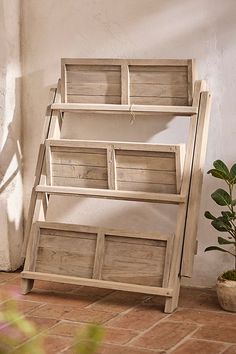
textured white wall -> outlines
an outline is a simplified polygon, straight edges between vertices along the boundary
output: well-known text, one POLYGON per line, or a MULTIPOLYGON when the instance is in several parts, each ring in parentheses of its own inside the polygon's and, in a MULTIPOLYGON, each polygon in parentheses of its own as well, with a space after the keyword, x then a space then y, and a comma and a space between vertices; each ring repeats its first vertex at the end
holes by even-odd
MULTIPOLYGON (((118 1, 104 0, 23 0, 23 19, 22 38, 23 72, 24 159, 24 180, 26 209, 32 183, 38 145, 42 128, 49 87, 57 82, 60 72, 60 57, 163 58, 196 58, 199 78, 206 79, 213 94, 213 103, 205 171, 210 168, 213 160, 217 158, 223 159, 230 164, 235 161, 236 105, 235 95, 236 85, 235 57, 236 53, 236 0, 198 0, 122 0, 118 1)), ((204 210, 214 208, 208 194, 213 191, 217 184, 205 175, 199 223, 199 253, 196 258, 194 277, 186 283, 194 285, 213 286, 217 272, 232 265, 228 256, 216 253, 204 254, 204 248, 215 240, 215 234, 203 216, 204 210)), ((102 207, 100 203, 95 205, 83 199, 80 203, 84 208, 85 212, 79 214, 74 206, 67 210, 66 219, 70 221, 75 214, 81 222, 116 224, 123 227, 123 223, 118 221, 119 217, 130 212, 130 221, 134 229, 142 220, 146 229, 154 227, 157 215, 154 206, 147 206, 144 215, 142 206, 121 206, 119 210, 111 208, 111 204, 102 207)), ((123 138, 128 140, 132 134, 134 140, 149 141, 156 141, 156 122, 151 120, 150 129, 142 122, 138 121, 132 126, 128 123, 121 123, 118 117, 115 121, 115 134, 110 122, 104 120, 105 126, 102 131, 90 117, 86 122, 82 119, 84 126, 79 136, 84 137, 86 128, 90 138, 106 135, 110 138, 123 138)), ((183 135, 184 130, 182 124, 177 133, 183 135)), ((169 139, 164 130, 162 137, 165 140, 169 139)), ((175 123, 171 121, 170 126, 175 130, 175 123)), ((64 130, 64 136, 69 135, 68 130, 64 130)), ((57 218, 61 217, 60 209, 57 218)))
POLYGON ((20 250, 23 235, 22 224, 23 195, 21 169, 21 153, 20 149, 21 137, 20 91, 20 77, 21 73, 20 68, 20 0, 0 0, 0 241, 0 270, 15 270, 21 265, 20 254, 20 250))

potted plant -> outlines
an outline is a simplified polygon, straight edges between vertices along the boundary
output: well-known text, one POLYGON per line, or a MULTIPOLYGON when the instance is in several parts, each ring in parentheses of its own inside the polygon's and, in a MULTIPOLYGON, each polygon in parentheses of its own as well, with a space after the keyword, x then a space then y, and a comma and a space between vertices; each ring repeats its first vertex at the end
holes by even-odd
POLYGON ((225 208, 221 211, 221 215, 216 217, 208 211, 205 212, 205 217, 211 220, 211 224, 217 231, 222 233, 222 236, 218 236, 218 242, 219 246, 211 246, 206 248, 205 251, 215 251, 224 252, 230 254, 234 260, 234 268, 226 271, 218 277, 216 287, 218 297, 221 307, 227 311, 236 312, 236 209, 235 211, 236 203, 236 196, 234 196, 234 188, 236 184, 236 163, 229 169, 222 160, 216 160, 213 164, 214 168, 207 172, 214 177, 223 180, 226 186, 226 190, 220 188, 211 194, 212 199, 220 206, 225 208))

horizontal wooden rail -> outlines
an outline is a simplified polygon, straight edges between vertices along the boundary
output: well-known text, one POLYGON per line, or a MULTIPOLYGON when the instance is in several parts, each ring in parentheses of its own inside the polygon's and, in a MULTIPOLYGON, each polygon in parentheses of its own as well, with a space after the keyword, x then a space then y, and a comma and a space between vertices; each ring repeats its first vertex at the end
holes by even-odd
POLYGON ((144 192, 123 191, 119 190, 113 190, 99 189, 87 188, 71 187, 57 186, 39 185, 35 188, 36 192, 41 192, 53 195, 70 195, 85 196, 95 198, 100 198, 122 200, 136 201, 147 202, 161 203, 170 204, 175 204, 184 203, 186 200, 186 196, 179 194, 152 193, 144 192))
POLYGON ((61 147, 61 148, 65 147, 86 148, 98 148, 106 149, 112 147, 117 150, 129 150, 138 151, 145 152, 143 151, 162 152, 175 152, 182 148, 182 150, 185 146, 185 144, 155 144, 135 142, 131 142, 109 141, 88 140, 70 139, 46 139, 46 145, 53 147, 61 147))
POLYGON ((118 290, 128 291, 140 293, 157 295, 169 297, 172 297, 173 290, 168 288, 156 287, 139 285, 124 283, 110 281, 82 278, 77 277, 60 275, 45 273, 37 272, 23 271, 21 274, 23 279, 29 279, 49 281, 60 282, 68 284, 72 284, 86 286, 90 286, 109 289, 118 290))
POLYGON ((69 103, 54 103, 50 106, 52 110, 59 110, 63 112, 67 112, 86 111, 96 113, 102 112, 132 113, 138 114, 149 113, 153 113, 154 114, 159 113, 172 114, 184 116, 190 116, 196 114, 198 111, 198 107, 188 106, 170 106, 148 105, 139 105, 135 104, 131 105, 113 104, 91 104, 69 103))
POLYGON ((146 233, 140 232, 132 232, 125 230, 121 230, 97 227, 84 225, 72 224, 54 222, 36 221, 36 225, 41 229, 49 229, 56 230, 73 232, 90 233, 98 234, 99 232, 105 235, 114 236, 134 238, 153 240, 162 241, 168 241, 174 238, 174 234, 166 234, 158 232, 150 233, 151 232, 146 233))

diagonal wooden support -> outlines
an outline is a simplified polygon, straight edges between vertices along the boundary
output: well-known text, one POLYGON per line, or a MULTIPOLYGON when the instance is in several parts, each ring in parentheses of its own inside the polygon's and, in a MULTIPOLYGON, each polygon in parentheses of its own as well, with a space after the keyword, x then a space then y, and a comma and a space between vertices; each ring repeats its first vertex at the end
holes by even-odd
POLYGON ((192 277, 194 256, 196 247, 197 227, 198 221, 202 186, 203 172, 207 143, 208 131, 210 115, 211 99, 211 95, 207 92, 202 92, 201 94, 196 137, 195 144, 195 151, 193 161, 192 173, 191 180, 191 185, 189 195, 188 206, 188 210, 186 218, 185 233, 185 237, 183 251, 182 264, 181 271, 181 275, 187 277, 192 277))
MULTIPOLYGON (((34 217, 37 221, 40 210, 40 206, 36 213, 36 207, 37 193, 35 190, 36 186, 44 181, 42 174, 46 175, 45 170, 45 140, 53 137, 55 138, 60 136, 61 122, 61 116, 59 112, 54 113, 51 107, 52 103, 58 103, 61 99, 60 88, 61 84, 59 79, 58 83, 57 88, 51 88, 49 96, 49 102, 46 111, 44 126, 43 132, 39 149, 38 157, 35 174, 35 178, 31 194, 25 230, 24 240, 22 248, 22 257, 25 258, 27 245, 29 238, 34 217)), ((44 204, 47 203, 45 199, 44 204)))

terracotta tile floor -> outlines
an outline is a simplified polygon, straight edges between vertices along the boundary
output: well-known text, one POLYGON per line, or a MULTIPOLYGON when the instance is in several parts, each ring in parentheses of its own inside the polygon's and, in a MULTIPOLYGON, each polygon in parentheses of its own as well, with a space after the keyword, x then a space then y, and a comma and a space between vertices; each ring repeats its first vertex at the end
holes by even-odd
MULTIPOLYGON (((60 353, 73 353, 71 348, 75 331, 86 326, 86 323, 101 323, 105 330, 105 337, 98 354, 147 354, 162 353, 185 354, 236 354, 236 314, 228 313, 220 310, 214 290, 182 288, 181 293, 179 307, 175 313, 168 315, 163 313, 163 299, 158 297, 92 288, 36 281, 34 287, 30 294, 18 297, 17 302, 19 308, 28 319, 36 324, 40 332, 45 333, 44 347, 47 354, 60 353)), ((0 310, 12 295, 9 293, 5 294, 6 289, 14 289, 15 293, 20 293, 20 273, 0 273, 0 310)), ((22 337, 22 343, 26 340, 22 337)))

